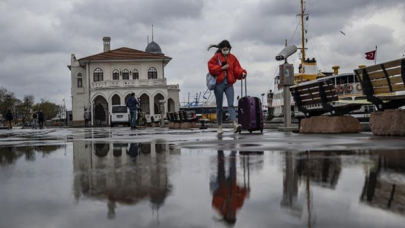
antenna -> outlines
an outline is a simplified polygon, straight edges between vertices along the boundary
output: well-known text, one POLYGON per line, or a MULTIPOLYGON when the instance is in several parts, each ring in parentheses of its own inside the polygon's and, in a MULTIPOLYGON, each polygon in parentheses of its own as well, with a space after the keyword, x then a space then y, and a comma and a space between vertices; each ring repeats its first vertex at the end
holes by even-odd
POLYGON ((305 60, 305 42, 304 42, 305 40, 304 29, 305 31, 304 26, 304 14, 305 10, 304 6, 304 2, 305 1, 301 0, 301 28, 302 32, 301 30, 302 36, 302 54, 301 63, 303 68, 303 64, 305 60))

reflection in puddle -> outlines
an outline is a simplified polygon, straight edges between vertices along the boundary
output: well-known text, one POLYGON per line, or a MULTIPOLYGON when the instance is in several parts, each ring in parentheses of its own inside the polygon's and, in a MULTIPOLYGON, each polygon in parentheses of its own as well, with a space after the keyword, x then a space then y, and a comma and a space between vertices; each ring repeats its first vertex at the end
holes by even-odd
POLYGON ((149 200, 153 211, 159 210, 171 190, 166 167, 166 158, 167 154, 162 153, 167 150, 168 145, 144 143, 102 143, 74 142, 74 170, 75 174, 74 181, 75 198, 78 202, 82 198, 91 198, 106 202, 108 210, 107 216, 111 219, 115 217, 115 213, 116 204, 134 205, 144 200, 149 200))
POLYGON ((26 161, 32 161, 32 162, 36 160, 36 156, 39 154, 43 157, 47 156, 56 151, 59 149, 64 147, 64 145, 52 145, 50 146, 40 146, 18 147, 0 147, 0 165, 11 165, 15 163, 16 163, 16 161, 22 157, 24 157, 26 161))
POLYGON ((113 226, 134 227, 296 227, 400 227, 405 221, 405 151, 307 151, 303 152, 196 150, 179 149, 174 144, 154 143, 124 143, 120 142, 102 143, 95 141, 75 140, 66 146, 19 147, 0 147, 0 215, 10 219, 0 221, 0 227, 27 227, 27 223, 35 227, 88 226, 88 222, 97 227, 113 226))
POLYGON ((237 180, 236 155, 237 151, 232 151, 228 157, 229 158, 225 158, 224 151, 220 150, 217 156, 217 173, 215 181, 210 183, 212 195, 213 195, 212 203, 212 207, 221 215, 223 221, 228 224, 235 224, 237 211, 242 208, 246 197, 248 199, 250 192, 250 186, 249 179, 250 181, 249 170, 249 155, 243 156, 241 157, 243 173, 243 184, 238 184, 237 180), (227 160, 228 164, 228 172, 226 172, 225 163, 227 160))
POLYGON ((386 210, 405 215, 405 156, 404 151, 391 151, 390 153, 386 153, 386 151, 373 151, 370 153, 374 162, 371 167, 366 167, 367 171, 365 178, 363 191, 360 198, 362 202, 370 206, 386 210))

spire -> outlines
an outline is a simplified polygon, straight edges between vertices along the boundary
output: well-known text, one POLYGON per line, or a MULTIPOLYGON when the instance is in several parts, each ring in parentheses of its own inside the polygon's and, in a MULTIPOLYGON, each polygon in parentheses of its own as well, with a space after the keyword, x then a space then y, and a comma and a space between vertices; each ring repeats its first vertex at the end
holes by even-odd
POLYGON ((153 41, 154 36, 153 33, 153 24, 152 26, 152 43, 153 41))

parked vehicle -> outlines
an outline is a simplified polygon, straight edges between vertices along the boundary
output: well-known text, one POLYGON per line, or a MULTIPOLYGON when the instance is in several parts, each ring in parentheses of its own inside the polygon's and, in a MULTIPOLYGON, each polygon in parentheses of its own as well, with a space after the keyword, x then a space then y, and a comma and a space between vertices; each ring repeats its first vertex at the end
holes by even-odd
POLYGON ((129 125, 130 114, 128 109, 126 106, 118 105, 114 105, 113 104, 112 109, 110 116, 110 125, 113 126, 118 124, 122 124, 129 125))

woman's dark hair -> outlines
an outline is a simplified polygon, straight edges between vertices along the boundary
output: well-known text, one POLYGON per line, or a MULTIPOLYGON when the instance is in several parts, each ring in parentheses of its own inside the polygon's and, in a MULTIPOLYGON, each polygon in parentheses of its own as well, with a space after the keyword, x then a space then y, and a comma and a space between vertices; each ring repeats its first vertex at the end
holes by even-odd
POLYGON ((217 48, 217 52, 216 50, 217 53, 221 51, 222 48, 226 47, 230 49, 232 48, 230 42, 228 40, 224 40, 222 41, 218 44, 214 44, 209 46, 207 50, 209 50, 214 47, 217 48))

